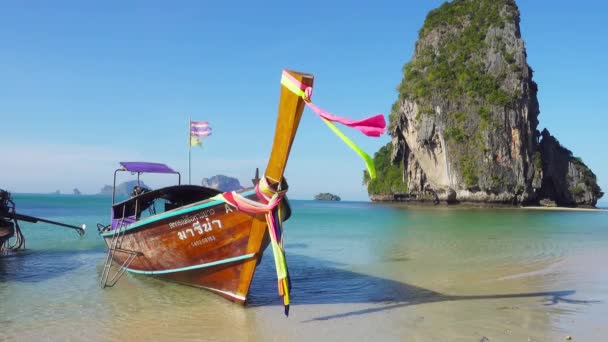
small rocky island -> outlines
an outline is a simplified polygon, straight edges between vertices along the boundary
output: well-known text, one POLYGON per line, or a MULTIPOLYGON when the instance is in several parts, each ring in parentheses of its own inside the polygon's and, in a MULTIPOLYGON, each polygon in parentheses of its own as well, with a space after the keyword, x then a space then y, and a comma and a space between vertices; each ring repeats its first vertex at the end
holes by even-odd
MULTIPOLYGON (((220 191, 237 191, 243 189, 238 179, 222 175, 218 175, 208 178, 203 178, 201 184, 203 186, 219 190, 220 191)), ((133 180, 127 181, 121 183, 116 186, 116 196, 130 196, 133 188, 137 184, 137 180, 133 180)), ((106 195, 112 195, 112 185, 106 185, 100 190, 99 194, 106 195)), ((140 186, 150 189, 150 187, 140 180, 140 186)))
POLYGON ((525 46, 520 29, 520 12, 514 0, 452 0, 429 13, 420 31, 413 58, 403 67, 403 79, 398 88, 399 95, 389 115, 389 132, 393 141, 375 154, 378 176, 374 181, 365 173, 364 178, 371 200, 403 200, 454 203, 461 202, 491 204, 536 205, 540 203, 554 203, 559 206, 571 206, 594 207, 603 194, 592 171, 578 158, 545 129, 539 131, 539 103, 537 97, 538 86, 533 79, 533 69, 528 65, 525 46))
POLYGON ((216 175, 209 178, 202 178, 202 186, 212 188, 223 192, 236 191, 244 189, 241 185, 238 179, 231 177, 223 175, 216 175))
POLYGON ((339 201, 342 199, 338 196, 330 193, 320 193, 314 196, 314 200, 337 201, 339 201))
MULTIPOLYGON (((134 186, 137 185, 137 180, 133 180, 129 181, 126 181, 119 184, 116 188, 115 194, 120 197, 123 196, 130 196, 132 192, 134 186)), ((104 195, 111 195, 113 189, 111 185, 106 185, 100 190, 99 194, 104 195)), ((144 182, 140 180, 140 186, 144 188, 149 188, 144 182)))

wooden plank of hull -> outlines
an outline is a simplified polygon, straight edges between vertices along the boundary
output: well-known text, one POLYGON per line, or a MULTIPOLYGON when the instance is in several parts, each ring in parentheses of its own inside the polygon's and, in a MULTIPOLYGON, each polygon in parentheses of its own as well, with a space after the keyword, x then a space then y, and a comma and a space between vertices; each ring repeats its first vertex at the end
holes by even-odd
MULTIPOLYGON (((208 289, 218 293, 231 300, 241 303, 245 301, 256 266, 264 250, 269 244, 264 216, 252 216, 239 211, 222 203, 185 214, 170 217, 126 231, 119 248, 125 250, 141 253, 132 262, 129 267, 130 272, 157 276, 164 279, 208 289)), ((122 264, 130 255, 119 251, 114 254, 114 262, 122 264)), ((112 236, 103 236, 109 247, 112 236)))
POLYGON ((241 298, 246 298, 252 281, 255 270, 260 261, 263 252, 270 243, 270 238, 267 229, 265 218, 255 217, 253 220, 247 248, 247 253, 257 253, 258 257, 243 262, 240 272, 240 277, 236 292, 237 296, 241 298))
POLYGON ((0 245, 4 244, 4 243, 14 235, 14 228, 12 223, 10 222, 5 222, 7 223, 0 222, 0 245))
POLYGON ((211 267, 207 269, 187 271, 164 275, 160 275, 159 278, 175 282, 182 284, 194 286, 209 290, 239 304, 244 304, 248 294, 242 295, 238 293, 238 282, 241 276, 243 265, 243 261, 235 261, 229 263, 211 267))

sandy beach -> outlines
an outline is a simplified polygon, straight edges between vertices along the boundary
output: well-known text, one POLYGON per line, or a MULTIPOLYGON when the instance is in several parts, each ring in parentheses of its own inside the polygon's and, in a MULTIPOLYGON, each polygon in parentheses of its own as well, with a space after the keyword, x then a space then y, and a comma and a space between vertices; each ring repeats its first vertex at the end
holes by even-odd
MULTIPOLYGON (((101 289, 98 283, 105 256, 104 244, 93 233, 76 242, 68 232, 62 234, 24 224, 29 251, 3 260, 0 269, 0 341, 60 340, 97 341, 151 340, 160 341, 298 341, 323 340, 340 341, 365 340, 400 341, 480 341, 485 337, 491 341, 560 341, 571 335, 575 341, 602 341, 608 333, 603 317, 608 317, 608 276, 603 267, 608 260, 608 229, 605 210, 592 215, 587 211, 472 209, 453 210, 445 207, 411 208, 352 202, 293 201, 294 217, 286 223, 286 252, 293 285, 290 317, 285 317, 276 289, 276 274, 271 254, 266 253, 254 279, 249 304, 243 308, 206 291, 139 275, 127 275, 113 288, 101 289)), ((73 217, 90 224, 106 217, 105 200, 90 200, 85 206, 79 198, 61 197, 65 221, 73 217)), ((47 208, 50 198, 33 196, 19 199, 23 206, 47 208)))

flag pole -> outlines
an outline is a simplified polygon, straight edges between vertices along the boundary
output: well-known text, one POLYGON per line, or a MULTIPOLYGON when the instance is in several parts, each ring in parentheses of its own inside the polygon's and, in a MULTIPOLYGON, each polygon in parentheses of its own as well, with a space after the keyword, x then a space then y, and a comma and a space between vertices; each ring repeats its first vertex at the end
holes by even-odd
POLYGON ((191 117, 189 117, 188 134, 188 184, 191 185, 191 149, 192 145, 191 126, 191 117))

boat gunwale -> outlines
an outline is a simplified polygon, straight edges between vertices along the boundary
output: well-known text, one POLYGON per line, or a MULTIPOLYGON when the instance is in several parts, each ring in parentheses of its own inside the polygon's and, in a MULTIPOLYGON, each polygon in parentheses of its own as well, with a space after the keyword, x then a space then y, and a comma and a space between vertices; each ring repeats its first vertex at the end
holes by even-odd
MULTIPOLYGON (((151 223, 156 222, 171 217, 187 213, 212 206, 220 204, 225 202, 218 200, 213 200, 211 197, 202 201, 197 202, 181 207, 177 208, 145 218, 118 229, 111 230, 105 233, 99 234, 103 237, 111 237, 118 233, 125 233, 130 230, 136 229, 151 223)), ((248 189, 244 189, 240 194, 244 196, 250 196, 256 193, 254 189, 250 188, 248 189)))

